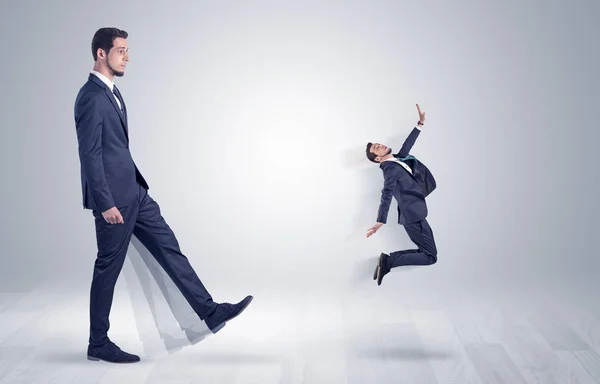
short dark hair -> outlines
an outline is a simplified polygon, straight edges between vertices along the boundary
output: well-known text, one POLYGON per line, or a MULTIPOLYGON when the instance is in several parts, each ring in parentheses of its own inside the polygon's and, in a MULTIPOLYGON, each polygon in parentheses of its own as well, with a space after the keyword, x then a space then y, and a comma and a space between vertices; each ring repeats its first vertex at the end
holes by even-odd
POLYGON ((94 61, 97 61, 97 53, 98 49, 102 49, 108 54, 113 45, 114 40, 119 37, 125 39, 128 37, 128 33, 125 31, 117 28, 109 27, 104 27, 97 30, 93 37, 91 47, 94 61))
POLYGON ((369 160, 374 163, 380 163, 375 160, 375 159, 377 156, 376 154, 371 152, 370 150, 373 144, 374 143, 369 142, 366 146, 366 155, 369 160))

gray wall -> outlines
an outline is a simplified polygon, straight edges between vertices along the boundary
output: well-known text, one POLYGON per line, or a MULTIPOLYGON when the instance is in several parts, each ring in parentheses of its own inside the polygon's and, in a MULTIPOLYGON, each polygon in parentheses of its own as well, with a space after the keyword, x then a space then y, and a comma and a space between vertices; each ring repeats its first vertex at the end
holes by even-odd
POLYGON ((350 284, 369 279, 375 255, 412 246, 397 218, 393 202, 388 224, 369 240, 364 233, 375 222, 383 178, 380 170, 363 157, 366 141, 381 141, 397 150, 417 119, 416 102, 427 112, 428 121, 412 152, 434 171, 439 187, 428 200, 431 223, 439 249, 439 264, 402 275, 420 284, 482 280, 501 282, 518 279, 575 281, 593 277, 599 265, 595 245, 598 212, 597 147, 600 137, 595 113, 598 105, 599 5, 593 1, 511 1, 327 2, 202 2, 174 5, 106 1, 102 3, 3 1, 0 10, 3 57, 1 62, 0 167, 3 177, 0 239, 2 244, 0 276, 2 290, 19 290, 42 278, 90 280, 96 249, 92 215, 81 208, 77 143, 73 118, 73 101, 93 65, 90 49, 91 37, 100 26, 115 26, 128 30, 131 61, 125 77, 116 80, 128 106, 132 154, 187 256, 211 291, 239 293, 277 291, 283 295, 345 292, 350 284))

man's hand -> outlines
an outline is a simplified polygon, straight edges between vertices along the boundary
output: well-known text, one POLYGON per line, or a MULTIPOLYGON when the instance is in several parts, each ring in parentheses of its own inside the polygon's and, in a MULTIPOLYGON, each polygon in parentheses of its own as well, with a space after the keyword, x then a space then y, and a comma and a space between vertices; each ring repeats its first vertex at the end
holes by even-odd
POLYGON ((416 104, 417 109, 419 114, 419 121, 420 125, 424 124, 425 120, 425 112, 422 112, 420 108, 419 104, 416 104))
POLYGON ((102 215, 107 222, 111 224, 124 224, 124 221, 119 211, 116 207, 113 207, 103 212, 102 211, 102 215))
POLYGON ((385 224, 383 223, 378 222, 368 230, 366 236, 367 238, 376 233, 379 228, 385 224))

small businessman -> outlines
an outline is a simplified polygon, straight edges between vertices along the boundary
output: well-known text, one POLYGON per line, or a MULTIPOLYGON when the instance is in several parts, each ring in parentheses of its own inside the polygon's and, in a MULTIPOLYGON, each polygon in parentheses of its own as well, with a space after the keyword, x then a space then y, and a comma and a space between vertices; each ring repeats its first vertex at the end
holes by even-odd
POLYGON ((418 248, 395 251, 389 254, 381 253, 372 278, 380 285, 384 276, 389 273, 392 268, 410 265, 431 265, 437 262, 437 251, 432 230, 427 220, 428 210, 425 198, 436 188, 436 182, 432 174, 426 166, 414 156, 409 154, 425 123, 425 113, 421 111, 419 104, 416 104, 419 120, 404 142, 398 153, 392 155, 392 148, 379 143, 366 143, 366 156, 372 162, 378 164, 383 173, 384 181, 376 224, 368 229, 366 236, 368 238, 378 231, 386 222, 392 198, 396 198, 398 209, 398 223, 404 227, 409 237, 418 248))

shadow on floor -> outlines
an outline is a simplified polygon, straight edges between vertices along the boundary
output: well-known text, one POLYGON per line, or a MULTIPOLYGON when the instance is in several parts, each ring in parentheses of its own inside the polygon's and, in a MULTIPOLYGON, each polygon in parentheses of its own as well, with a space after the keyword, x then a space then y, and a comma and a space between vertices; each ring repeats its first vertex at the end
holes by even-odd
POLYGON ((421 349, 413 348, 369 348, 355 351, 355 356, 359 358, 368 359, 388 360, 392 359, 403 360, 434 360, 439 359, 441 360, 451 358, 455 355, 454 354, 446 351, 425 351, 421 349))

